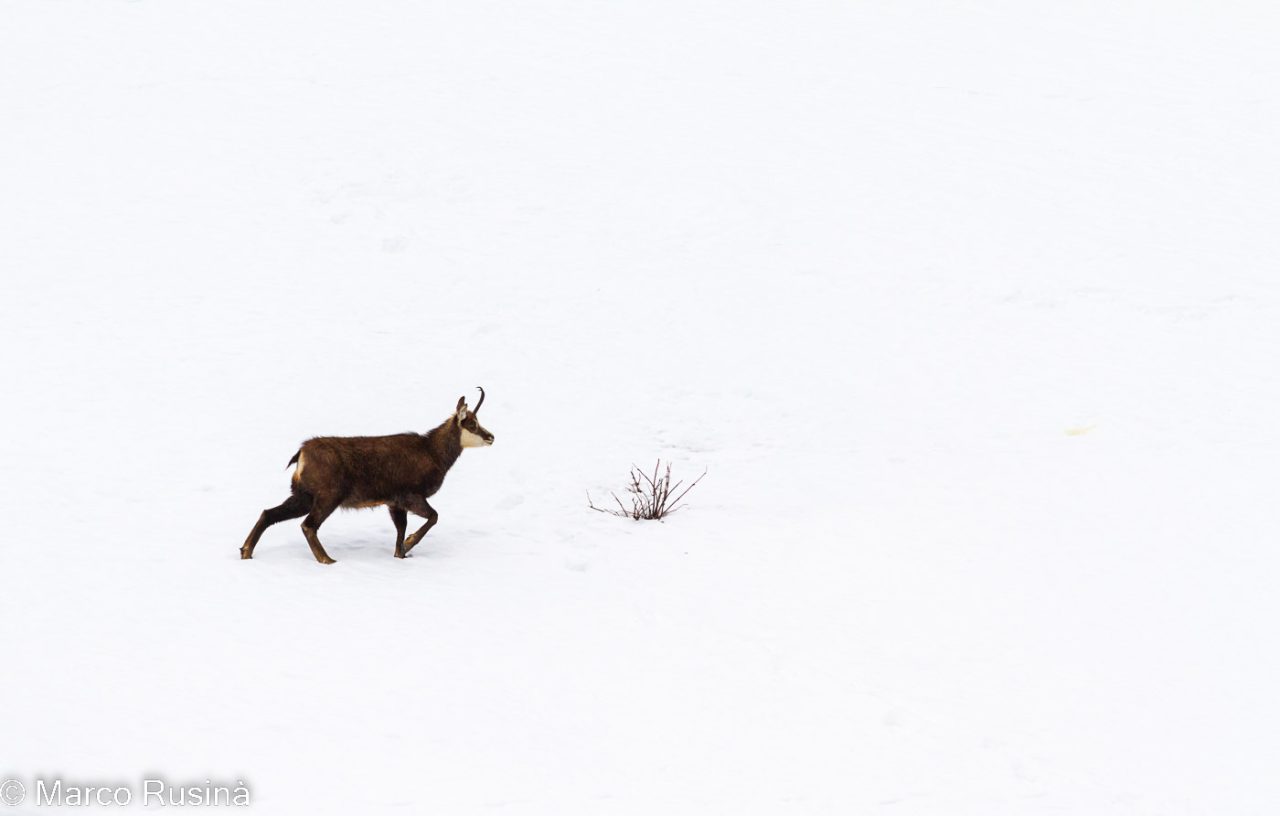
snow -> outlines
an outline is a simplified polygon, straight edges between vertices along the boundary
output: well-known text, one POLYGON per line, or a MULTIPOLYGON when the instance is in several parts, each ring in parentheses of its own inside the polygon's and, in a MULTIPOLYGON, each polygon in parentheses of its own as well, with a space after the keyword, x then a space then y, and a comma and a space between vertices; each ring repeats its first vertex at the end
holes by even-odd
POLYGON ((1280 145, 1280 12, 1268 4, 785 3, 422 3, 16 0, 0 30, 1 417, 0 546, 0 777, 131 784, 157 773, 174 783, 245 780, 260 813, 1244 814, 1269 812, 1280 797, 1275 511, 1280 145), (478 384, 489 391, 482 418, 497 444, 465 452, 434 501, 442 519, 408 560, 392 559, 393 528, 383 510, 337 514, 319 532, 336 565, 316 565, 295 522, 270 528, 249 563, 237 551, 260 511, 287 496, 287 460, 307 436, 428 430, 478 384), (682 512, 661 525, 611 518, 586 507, 660 456, 684 479, 709 469, 682 512))

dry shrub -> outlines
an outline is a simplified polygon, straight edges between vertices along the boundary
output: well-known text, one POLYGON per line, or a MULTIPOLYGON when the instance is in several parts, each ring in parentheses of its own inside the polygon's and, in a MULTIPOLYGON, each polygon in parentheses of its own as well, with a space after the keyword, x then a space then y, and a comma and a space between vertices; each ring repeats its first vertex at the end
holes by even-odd
POLYGON ((648 519, 660 520, 684 507, 680 502, 689 491, 698 484, 706 474, 706 469, 697 479, 680 490, 683 480, 672 483, 670 462, 663 468, 659 458, 651 475, 633 465, 630 474, 630 482, 626 490, 631 500, 631 508, 627 508, 616 494, 611 493, 619 509, 597 507, 593 502, 588 491, 589 507, 594 510, 635 520, 648 519))

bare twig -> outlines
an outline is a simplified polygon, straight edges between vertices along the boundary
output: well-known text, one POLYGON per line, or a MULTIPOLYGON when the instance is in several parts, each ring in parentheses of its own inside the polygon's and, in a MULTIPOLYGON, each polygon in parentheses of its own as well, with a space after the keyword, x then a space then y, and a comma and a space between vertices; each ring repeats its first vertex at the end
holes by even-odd
POLYGON ((626 489, 631 496, 631 509, 627 508, 615 493, 611 493, 619 509, 615 510, 594 506, 588 490, 588 504, 590 509, 636 520, 647 519, 661 519, 685 507, 679 502, 706 476, 706 470, 696 479, 681 490, 683 479, 672 483, 670 462, 663 468, 659 458, 651 475, 633 465, 629 475, 630 481, 626 489))

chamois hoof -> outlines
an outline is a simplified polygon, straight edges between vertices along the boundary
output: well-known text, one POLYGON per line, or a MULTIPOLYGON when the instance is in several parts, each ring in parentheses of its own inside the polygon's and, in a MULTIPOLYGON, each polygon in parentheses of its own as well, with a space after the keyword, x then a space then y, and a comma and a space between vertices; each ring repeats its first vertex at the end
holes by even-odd
POLYGON ((252 560, 252 554, 242 551, 241 550, 240 555, 241 560, 252 560))

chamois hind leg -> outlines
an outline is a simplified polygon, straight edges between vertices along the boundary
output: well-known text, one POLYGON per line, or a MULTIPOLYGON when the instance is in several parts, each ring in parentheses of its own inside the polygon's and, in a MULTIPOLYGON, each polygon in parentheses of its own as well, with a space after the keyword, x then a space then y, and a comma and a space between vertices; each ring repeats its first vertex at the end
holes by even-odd
POLYGON ((327 496, 322 498, 317 496, 310 512, 304 520, 301 527, 313 554, 318 561, 323 564, 331 564, 336 562, 325 551, 318 538, 317 531, 320 526, 337 508, 342 500, 327 496))
POLYGON ((405 508, 395 505, 389 505, 388 508, 397 534, 394 555, 398 558, 404 558, 405 555, 403 547, 407 523, 407 513, 405 508))
POLYGON ((403 503, 405 507, 416 515, 427 519, 426 523, 406 539, 403 548, 403 552, 406 556, 410 551, 438 521, 438 514, 425 499, 414 499, 403 503))
POLYGON ((311 494, 298 492, 292 495, 281 504, 276 507, 267 509, 262 512, 258 521, 248 536, 240 551, 242 559, 251 559, 257 544, 264 531, 270 526, 278 522, 306 515, 311 508, 313 501, 311 494))

